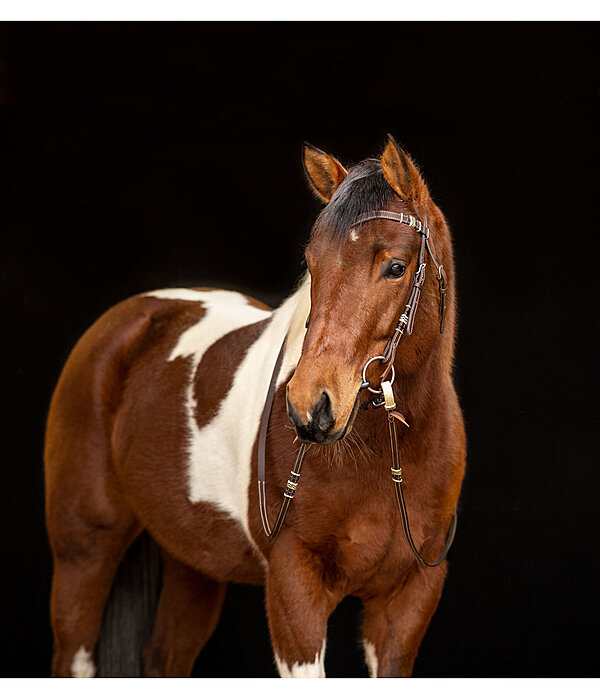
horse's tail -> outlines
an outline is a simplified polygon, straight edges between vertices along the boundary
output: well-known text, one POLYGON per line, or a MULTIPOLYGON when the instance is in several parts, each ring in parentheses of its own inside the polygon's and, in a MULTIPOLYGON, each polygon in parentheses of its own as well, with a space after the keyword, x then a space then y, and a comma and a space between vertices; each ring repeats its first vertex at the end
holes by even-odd
POLYGON ((142 673, 142 652, 151 634, 157 608, 161 579, 161 566, 160 549, 147 532, 143 532, 130 548, 120 565, 104 610, 102 625, 96 648, 97 677, 140 677, 142 673))

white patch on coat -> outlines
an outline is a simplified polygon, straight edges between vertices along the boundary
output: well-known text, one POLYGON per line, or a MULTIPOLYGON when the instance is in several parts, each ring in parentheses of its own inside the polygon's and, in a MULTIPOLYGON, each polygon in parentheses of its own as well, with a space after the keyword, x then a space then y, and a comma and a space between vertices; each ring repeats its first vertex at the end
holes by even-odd
MULTIPOLYGON (((168 359, 173 360, 178 357, 192 357, 188 386, 186 392, 186 410, 189 434, 188 453, 188 493, 191 503, 207 502, 226 513, 241 525, 249 541, 254 544, 249 531, 248 514, 248 490, 250 483, 252 449, 255 442, 272 372, 284 337, 289 334, 277 386, 281 384, 295 367, 300 356, 305 331, 304 324, 310 306, 310 278, 306 277, 298 290, 273 312, 260 309, 247 303, 247 299, 239 293, 221 290, 194 292, 194 299, 201 302, 207 311, 204 317, 180 336, 168 359), (210 423, 199 428, 196 419, 196 401, 194 397, 194 379, 203 355, 217 340, 232 331, 266 319, 271 318, 265 330, 247 350, 235 372, 231 389, 220 405, 218 412, 210 423)), ((163 290, 161 298, 181 298, 179 290, 163 290)), ((158 292, 151 292, 150 296, 158 296, 158 292)))
POLYGON ((222 337, 232 331, 265 319, 272 315, 271 311, 258 308, 249 304, 247 298, 238 292, 223 290, 197 291, 197 290, 174 289, 151 292, 150 296, 172 299, 182 299, 201 302, 206 310, 205 316, 198 322, 183 332, 168 359, 173 360, 179 357, 186 357, 193 356, 193 369, 194 373, 207 349, 222 337))
POLYGON ((82 645, 74 656, 71 665, 71 674, 73 678, 93 678, 96 673, 96 667, 92 660, 91 652, 88 652, 82 645))
POLYGON ((276 655, 275 656, 277 667, 281 678, 325 678, 325 669, 324 664, 326 640, 324 640, 321 650, 317 653, 313 662, 303 663, 294 662, 290 668, 286 662, 282 660, 276 655))
POLYGON ((378 666, 378 661, 376 653, 375 647, 372 643, 365 639, 363 641, 363 646, 365 654, 365 660, 369 670, 369 674, 371 678, 377 678, 378 666))
POLYGON ((352 229, 349 234, 349 239, 353 242, 359 241, 358 240, 359 236, 355 229, 352 229))
MULTIPOLYGON (((197 290, 186 288, 168 288, 166 289, 155 290, 145 294, 145 296, 152 296, 157 298, 188 301, 204 301, 207 293, 213 293, 209 290, 197 290)), ((221 292, 225 290, 213 290, 221 292)))

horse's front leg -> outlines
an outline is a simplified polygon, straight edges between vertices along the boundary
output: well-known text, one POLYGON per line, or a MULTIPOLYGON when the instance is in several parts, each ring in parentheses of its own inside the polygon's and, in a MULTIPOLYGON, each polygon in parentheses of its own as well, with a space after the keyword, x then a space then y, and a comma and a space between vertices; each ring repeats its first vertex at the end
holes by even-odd
POLYGON ((411 676, 418 649, 440 599, 448 565, 444 562, 436 568, 422 568, 416 564, 403 585, 389 595, 364 600, 365 613, 363 627, 363 641, 366 659, 371 677, 407 677, 411 676))
POLYGON ((322 577, 322 566, 318 557, 304 546, 296 534, 290 530, 285 530, 279 537, 270 552, 266 591, 266 605, 272 644, 280 677, 325 677, 324 661, 327 623, 328 618, 338 601, 326 591, 322 577))

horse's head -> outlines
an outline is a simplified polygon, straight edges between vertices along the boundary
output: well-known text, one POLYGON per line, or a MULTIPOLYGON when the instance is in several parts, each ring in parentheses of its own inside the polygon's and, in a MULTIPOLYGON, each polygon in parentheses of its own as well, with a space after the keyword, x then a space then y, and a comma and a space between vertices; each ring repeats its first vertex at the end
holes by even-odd
MULTIPOLYGON (((360 223, 367 213, 383 210, 428 222, 436 258, 449 276, 453 275, 449 233, 442 214, 433 202, 426 185, 413 162, 390 137, 381 159, 367 159, 347 171, 335 158, 309 145, 304 146, 304 164, 308 178, 316 193, 326 204, 314 225, 306 256, 311 278, 311 311, 300 360, 287 389, 288 414, 301 440, 327 444, 340 439, 351 429, 359 403, 362 370, 369 358, 382 355, 409 300, 417 270, 423 235, 409 225, 383 218, 376 218, 360 223)), ((426 275, 413 333, 407 334, 399 345, 394 365, 399 375, 412 375, 427 361, 440 337, 437 271, 429 256, 426 275)), ((367 378, 377 387, 382 366, 376 362, 370 366, 367 378)), ((453 304, 448 322, 453 323, 453 304)), ((444 336, 452 335, 451 327, 444 336)))

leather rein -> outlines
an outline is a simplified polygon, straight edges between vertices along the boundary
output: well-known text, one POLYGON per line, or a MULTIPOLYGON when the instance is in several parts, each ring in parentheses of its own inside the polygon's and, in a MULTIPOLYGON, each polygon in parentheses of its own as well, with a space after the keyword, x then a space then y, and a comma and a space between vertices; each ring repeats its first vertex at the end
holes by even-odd
MULTIPOLYGON (((361 390, 366 389, 376 395, 369 403, 375 408, 384 407, 387 413, 390 442, 391 470, 404 536, 417 562, 423 567, 436 567, 444 561, 453 542, 457 524, 457 514, 453 514, 443 549, 437 558, 431 562, 424 559, 415 544, 411 531, 403 490, 403 485, 396 421, 400 422, 409 427, 403 415, 397 411, 392 385, 395 379, 394 362, 398 345, 404 333, 412 335, 415 317, 425 279, 427 253, 436 269, 440 300, 439 304, 440 334, 444 331, 445 298, 447 284, 443 266, 437 262, 433 249, 426 216, 423 223, 411 215, 383 210, 367 212, 353 223, 353 227, 378 219, 384 219, 408 225, 421 234, 421 244, 409 299, 383 354, 370 358, 363 368, 361 390), (381 376, 381 389, 374 389, 365 376, 370 363, 380 361, 386 366, 381 376)), ((261 419, 258 443, 258 484, 259 508, 264 532, 268 538, 273 539, 280 533, 298 485, 304 457, 310 445, 302 443, 287 483, 282 504, 272 530, 269 524, 266 499, 266 441, 268 425, 286 345, 287 337, 281 346, 271 378, 261 419)))

